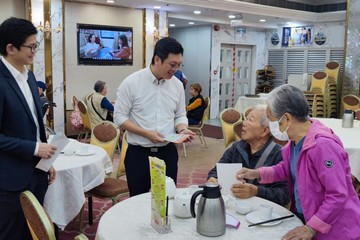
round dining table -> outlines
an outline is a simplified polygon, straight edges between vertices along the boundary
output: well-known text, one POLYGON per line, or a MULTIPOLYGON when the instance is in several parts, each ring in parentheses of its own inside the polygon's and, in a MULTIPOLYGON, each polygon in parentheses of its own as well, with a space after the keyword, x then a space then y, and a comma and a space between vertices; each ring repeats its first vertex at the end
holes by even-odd
POLYGON ((85 197, 84 193, 97 186, 103 183, 105 176, 113 171, 112 162, 106 151, 102 148, 94 145, 83 143, 70 139, 70 141, 65 147, 61 153, 56 159, 53 165, 56 171, 56 179, 54 183, 50 185, 46 193, 44 201, 44 207, 52 220, 62 231, 66 226, 66 225, 74 219, 80 211, 85 202, 85 197), (80 152, 85 150, 86 148, 86 152, 80 152))
MULTIPOLYGON (((97 229, 96 240, 131 239, 131 240, 150 239, 169 239, 173 240, 182 239, 210 239, 210 238, 199 234, 196 229, 196 218, 178 218, 173 213, 173 199, 169 200, 168 216, 170 217, 171 225, 171 232, 164 234, 158 233, 151 225, 151 193, 146 193, 135 196, 118 203, 109 209, 101 218, 97 229)), ((215 238, 211 237, 211 239, 234 240, 238 239, 245 240, 254 240, 259 239, 278 240, 290 230, 298 226, 304 225, 296 216, 279 221, 274 224, 268 224, 267 226, 261 225, 249 227, 250 222, 248 221, 246 216, 236 212, 236 206, 234 201, 229 200, 226 206, 226 213, 231 215, 240 221, 240 228, 227 227, 224 235, 215 238)), ((253 197, 248 199, 252 204, 252 209, 254 213, 262 204, 270 205, 273 209, 273 213, 278 217, 285 216, 292 214, 288 209, 262 198, 257 197, 253 197)), ((176 190, 179 195, 184 191, 188 191, 188 189, 182 188, 176 190)))

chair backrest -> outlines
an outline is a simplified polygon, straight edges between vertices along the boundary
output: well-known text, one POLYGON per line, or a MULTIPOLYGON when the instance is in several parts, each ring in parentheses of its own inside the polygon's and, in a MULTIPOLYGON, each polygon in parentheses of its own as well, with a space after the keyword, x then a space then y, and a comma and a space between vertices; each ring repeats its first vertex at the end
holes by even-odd
POLYGON ((117 129, 115 124, 109 121, 103 121, 96 125, 92 130, 92 132, 90 140, 90 144, 96 145, 101 147, 108 153, 109 157, 113 160, 114 154, 118 141, 119 141, 120 131, 121 130, 117 129))
POLYGON ((78 106, 83 123, 84 127, 90 130, 92 129, 91 123, 87 108, 86 104, 82 101, 81 100, 78 102, 78 106))
POLYGON ((243 122, 238 122, 234 124, 233 128, 235 141, 237 141, 241 140, 241 134, 243 126, 243 122))
POLYGON ((311 84, 310 91, 314 91, 317 90, 323 93, 325 93, 326 92, 328 83, 327 84, 328 77, 327 73, 323 71, 317 71, 312 75, 312 79, 311 84))
POLYGON ((235 109, 233 108, 228 108, 223 110, 220 114, 220 119, 223 135, 225 146, 226 147, 235 140, 234 130, 233 127, 237 122, 241 122, 242 118, 241 117, 241 113, 235 109))
POLYGON ((122 143, 121 145, 120 158, 119 164, 116 177, 118 178, 123 175, 125 175, 125 167, 124 162, 126 154, 127 148, 128 148, 127 137, 127 132, 126 130, 123 134, 122 143))
POLYGON ((204 99, 206 106, 205 110, 204 110, 201 122, 202 127, 203 126, 205 122, 209 119, 210 105, 210 99, 209 97, 205 97, 204 99))
POLYGON ((345 95, 342 99, 343 110, 348 109, 355 111, 356 110, 360 108, 360 101, 359 97, 356 96, 351 94, 347 94, 349 95, 345 95))
POLYGON ((325 72, 328 74, 328 77, 334 79, 336 83, 337 81, 339 76, 340 68, 340 64, 336 61, 331 61, 326 64, 325 72))
POLYGON ((20 194, 20 202, 26 219, 32 235, 33 239, 41 239, 54 240, 56 239, 54 229, 52 222, 34 195, 29 191, 25 191, 20 194))

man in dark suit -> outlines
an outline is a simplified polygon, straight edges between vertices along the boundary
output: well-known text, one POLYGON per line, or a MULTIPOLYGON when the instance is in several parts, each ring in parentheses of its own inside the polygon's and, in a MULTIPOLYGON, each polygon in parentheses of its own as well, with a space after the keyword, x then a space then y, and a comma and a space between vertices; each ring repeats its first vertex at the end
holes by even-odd
POLYGON ((20 204, 19 196, 22 191, 30 190, 42 204, 48 185, 55 181, 55 171, 53 167, 47 172, 35 168, 40 159, 48 159, 56 152, 56 147, 47 143, 42 116, 42 109, 36 81, 33 73, 27 70, 26 65, 32 64, 38 45, 36 38, 37 30, 31 22, 23 19, 9 18, 0 25, 0 53, 2 57, 0 61, 0 240, 7 239, 31 239, 30 234, 20 204))

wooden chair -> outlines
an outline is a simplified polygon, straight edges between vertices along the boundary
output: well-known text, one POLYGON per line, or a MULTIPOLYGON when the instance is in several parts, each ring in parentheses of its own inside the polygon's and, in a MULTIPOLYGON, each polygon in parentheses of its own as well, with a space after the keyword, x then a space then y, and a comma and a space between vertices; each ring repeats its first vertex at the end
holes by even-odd
MULTIPOLYGON (((206 104, 206 107, 203 113, 202 119, 198 125, 190 125, 189 124, 188 129, 192 131, 198 135, 201 143, 205 145, 206 149, 207 148, 207 144, 203 134, 202 129, 205 123, 208 119, 209 118, 210 104, 210 99, 209 97, 205 97, 204 99, 206 104)), ((185 159, 187 156, 186 148, 186 144, 184 141, 183 146, 183 150, 185 159)))
MULTIPOLYGON (((111 199, 114 206, 123 196, 128 196, 129 192, 127 184, 127 181, 117 178, 107 177, 102 184, 88 191, 86 194, 88 198, 89 214, 89 222, 90 226, 93 222, 92 209, 92 197, 111 199)), ((95 126, 92 132, 90 143, 97 145, 105 149, 109 155, 110 158, 113 159, 115 150, 119 139, 120 132, 113 123, 108 121, 105 121, 95 126)))
POLYGON ((228 108, 223 110, 220 114, 220 119, 223 135, 225 146, 226 147, 231 143, 235 141, 234 129, 234 125, 237 123, 242 121, 241 113, 236 110, 237 109, 232 108, 228 108))
POLYGON ((83 122, 84 128, 80 135, 80 133, 79 132, 78 140, 84 139, 86 142, 86 140, 90 134, 91 135, 92 128, 90 119, 87 108, 86 104, 82 101, 79 101, 78 104, 79 109, 81 117, 83 122))
MULTIPOLYGON (((25 217, 33 239, 38 240, 38 239, 45 240, 56 240, 54 226, 49 216, 45 211, 36 198, 31 192, 27 190, 20 194, 20 201, 25 217)), ((82 240, 89 239, 85 235, 81 234, 74 238, 74 240, 82 240)))

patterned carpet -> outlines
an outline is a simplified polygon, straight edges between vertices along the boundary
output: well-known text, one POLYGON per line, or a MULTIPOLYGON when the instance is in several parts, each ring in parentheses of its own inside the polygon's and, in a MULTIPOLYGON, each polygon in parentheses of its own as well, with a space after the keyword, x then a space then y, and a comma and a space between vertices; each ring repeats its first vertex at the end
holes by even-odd
MULTIPOLYGON (((208 148, 201 144, 197 137, 193 142, 186 144, 187 158, 183 158, 183 152, 182 145, 178 145, 179 159, 178 181, 177 187, 180 188, 187 187, 193 184, 201 184, 206 182, 207 174, 208 172, 221 157, 225 149, 224 143, 222 139, 219 139, 219 130, 209 126, 209 131, 217 130, 217 133, 210 133, 218 138, 212 138, 206 137, 206 141, 208 145, 208 148)), ((87 217, 88 216, 87 201, 85 204, 85 209, 83 217, 84 219, 83 228, 83 232, 90 240, 95 239, 96 230, 101 216, 110 208, 112 204, 110 200, 105 200, 94 198, 94 207, 93 211, 94 217, 94 223, 91 225, 88 224, 87 217)), ((59 231, 59 240, 70 240, 80 233, 79 215, 66 227, 64 231, 59 231)), ((117 167, 119 160, 119 156, 117 153, 114 159, 115 168, 117 167)), ((206 136, 210 135, 203 132, 206 136)), ((124 224, 123 222, 118 224, 124 224)), ((221 127, 220 132, 221 134, 221 127)))

